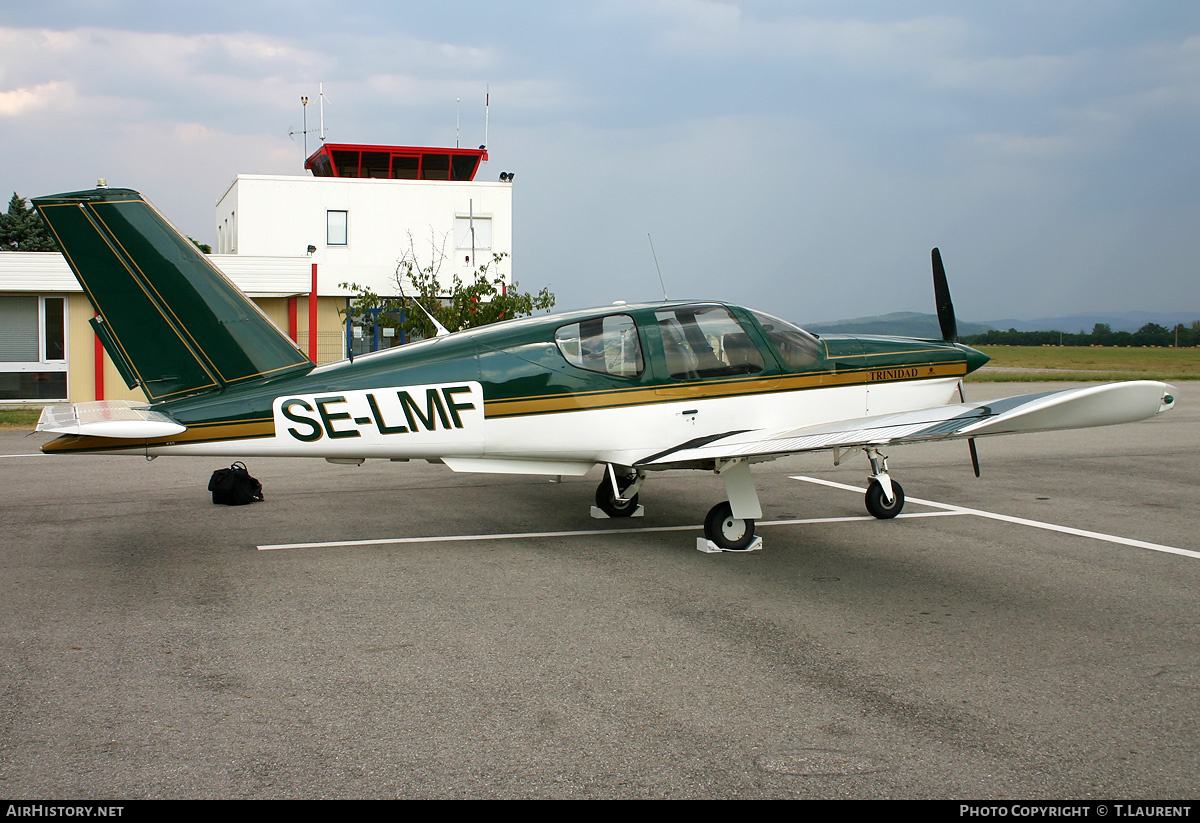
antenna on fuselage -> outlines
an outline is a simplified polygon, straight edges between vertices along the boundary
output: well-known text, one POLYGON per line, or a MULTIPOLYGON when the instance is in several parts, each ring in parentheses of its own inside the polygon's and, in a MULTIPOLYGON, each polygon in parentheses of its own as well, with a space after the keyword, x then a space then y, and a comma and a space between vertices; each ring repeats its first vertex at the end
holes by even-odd
POLYGON ((663 298, 664 302, 669 301, 661 272, 661 269, 658 262, 651 235, 648 233, 648 238, 659 279, 663 294, 663 298))
POLYGON ((416 304, 436 329, 435 337, 451 334, 417 299, 413 298, 412 302, 416 304))

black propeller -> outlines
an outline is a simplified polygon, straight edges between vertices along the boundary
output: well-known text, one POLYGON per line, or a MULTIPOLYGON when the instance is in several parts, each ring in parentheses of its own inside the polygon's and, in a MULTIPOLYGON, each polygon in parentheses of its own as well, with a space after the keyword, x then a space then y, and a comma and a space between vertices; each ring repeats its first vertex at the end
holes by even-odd
MULTIPOLYGON (((944 266, 939 249, 935 247, 931 251, 935 300, 938 320, 943 340, 949 343, 958 343, 958 337, 956 320, 944 266)), ((976 477, 980 477, 980 466, 974 438, 967 438, 974 473, 976 477)), ((961 401, 965 403, 965 396, 961 379, 958 386, 961 401)))
POLYGON ((949 290, 945 269, 939 249, 935 247, 932 251, 932 260, 935 300, 938 319, 943 340, 952 343, 958 343, 957 328, 953 305, 949 290))

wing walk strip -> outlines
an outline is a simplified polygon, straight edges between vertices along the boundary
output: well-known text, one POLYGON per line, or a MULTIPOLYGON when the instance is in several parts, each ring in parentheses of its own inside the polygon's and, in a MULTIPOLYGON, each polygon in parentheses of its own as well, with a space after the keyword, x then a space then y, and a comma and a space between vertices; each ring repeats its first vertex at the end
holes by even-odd
MULTIPOLYGON (((928 506, 950 513, 972 515, 1011 523, 1145 549, 1200 559, 1200 552, 1064 526, 964 507, 951 505, 912 497, 908 497, 907 502, 928 506)), ((825 486, 862 493, 861 488, 850 485, 822 479, 804 476, 790 476, 794 479, 825 486)))

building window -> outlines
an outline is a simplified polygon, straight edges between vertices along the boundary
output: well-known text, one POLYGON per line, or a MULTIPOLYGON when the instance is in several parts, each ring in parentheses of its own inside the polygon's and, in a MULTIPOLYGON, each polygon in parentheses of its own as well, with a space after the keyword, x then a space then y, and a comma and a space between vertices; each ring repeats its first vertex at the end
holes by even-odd
POLYGON ((340 210, 329 210, 327 214, 327 245, 348 245, 348 211, 340 210))
POLYGON ((65 339, 65 298, 59 297, 42 297, 43 312, 42 359, 47 362, 65 362, 66 358, 65 339))
POLYGON ((492 225, 490 217, 469 217, 457 216, 455 220, 455 228, 456 248, 462 250, 490 250, 492 246, 492 225))
POLYGON ((0 295, 0 400, 65 400, 67 395, 66 299, 60 296, 0 295))

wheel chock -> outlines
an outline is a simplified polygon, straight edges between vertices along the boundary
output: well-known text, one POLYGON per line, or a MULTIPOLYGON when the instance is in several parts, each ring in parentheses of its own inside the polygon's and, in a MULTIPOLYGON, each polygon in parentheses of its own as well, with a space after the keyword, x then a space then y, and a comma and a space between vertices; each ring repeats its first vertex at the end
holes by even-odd
POLYGON ((763 546, 763 541, 761 536, 756 535, 753 539, 748 547, 744 549, 723 549, 719 547, 711 541, 702 537, 696 538, 696 549, 701 552, 706 553, 720 553, 728 551, 735 553, 745 553, 762 550, 763 546))
MULTIPOLYGON (((611 517, 598 507, 593 505, 590 509, 590 514, 592 518, 599 519, 619 519, 611 517)), ((644 506, 639 504, 634 511, 629 517, 640 517, 644 516, 644 506)), ((627 518, 618 518, 622 520, 627 518)))

